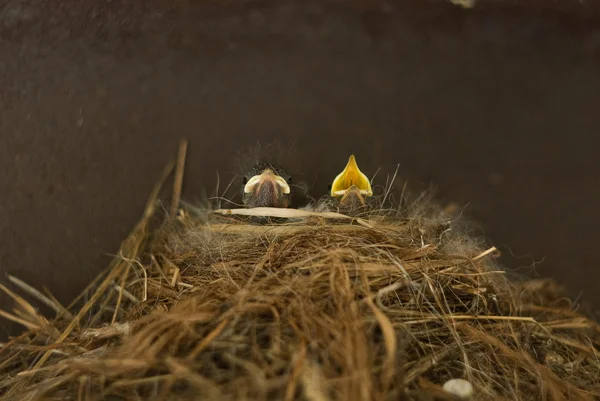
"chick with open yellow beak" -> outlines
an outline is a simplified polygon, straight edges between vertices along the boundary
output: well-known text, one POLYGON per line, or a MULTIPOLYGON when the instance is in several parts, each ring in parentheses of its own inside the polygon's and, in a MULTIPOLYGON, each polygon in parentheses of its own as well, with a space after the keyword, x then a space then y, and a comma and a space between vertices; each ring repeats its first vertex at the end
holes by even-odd
POLYGON ((245 206, 249 208, 258 207, 268 207, 285 208, 289 206, 291 188, 290 190, 291 178, 280 169, 267 164, 260 164, 252 168, 243 178, 243 194, 242 199, 245 206))
POLYGON ((351 155, 345 168, 333 181, 330 194, 332 198, 338 200, 340 209, 349 212, 355 211, 366 206, 366 198, 373 195, 370 181, 366 175, 361 172, 356 162, 355 156, 351 155))

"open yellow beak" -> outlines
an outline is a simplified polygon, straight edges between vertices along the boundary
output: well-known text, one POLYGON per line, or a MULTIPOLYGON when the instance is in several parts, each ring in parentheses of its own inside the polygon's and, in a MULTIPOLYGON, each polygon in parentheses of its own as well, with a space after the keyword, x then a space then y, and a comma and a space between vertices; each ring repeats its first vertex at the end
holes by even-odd
POLYGON ((331 196, 333 197, 345 195, 347 191, 354 187, 354 189, 359 191, 361 195, 370 196, 373 194, 370 182, 366 175, 362 173, 358 167, 354 155, 351 155, 345 168, 334 180, 331 189, 331 196))

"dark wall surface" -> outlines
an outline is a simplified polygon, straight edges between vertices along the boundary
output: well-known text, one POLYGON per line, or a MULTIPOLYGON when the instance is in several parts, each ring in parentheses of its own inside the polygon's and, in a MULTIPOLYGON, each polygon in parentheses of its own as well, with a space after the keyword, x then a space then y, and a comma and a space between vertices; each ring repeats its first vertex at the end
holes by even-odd
MULTIPOLYGON (((382 167, 381 179, 400 163, 400 173, 416 191, 434 185, 440 198, 467 206, 464 213, 482 223, 484 234, 503 251, 506 267, 534 269, 543 276, 551 276, 600 307, 596 258, 600 218, 599 157, 600 111, 600 31, 598 25, 520 11, 464 12, 453 6, 405 7, 268 6, 218 8, 184 2, 42 2, 11 0, 0 8, 0 280, 10 273, 39 288, 45 286, 66 304, 98 273, 141 214, 143 206, 164 165, 175 155, 180 138, 190 139, 184 198, 193 200, 215 185, 217 172, 226 177, 235 151, 260 141, 295 139, 302 170, 319 195, 353 152, 362 168, 369 176, 382 167)), ((7 297, 0 297, 4 309, 12 307, 7 297)))

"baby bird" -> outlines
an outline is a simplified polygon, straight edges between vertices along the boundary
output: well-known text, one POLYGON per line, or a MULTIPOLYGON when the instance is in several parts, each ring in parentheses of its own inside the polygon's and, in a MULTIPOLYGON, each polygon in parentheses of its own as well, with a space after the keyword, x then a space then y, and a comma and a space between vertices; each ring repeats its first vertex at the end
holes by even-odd
MULTIPOLYGON (((235 158, 235 173, 238 177, 242 203, 245 208, 267 207, 274 208, 284 208, 293 207, 299 200, 299 186, 297 182, 292 183, 292 177, 288 172, 290 168, 296 173, 298 169, 293 167, 297 166, 295 152, 292 144, 285 144, 278 140, 265 144, 260 144, 239 150, 235 158)), ((294 181, 299 178, 294 174, 294 181)))
POLYGON ((373 195, 370 181, 365 174, 361 172, 356 162, 355 156, 351 155, 345 168, 334 180, 331 186, 330 196, 337 202, 338 208, 341 212, 352 214, 358 212, 367 207, 367 203, 366 198, 373 195))
POLYGON ((261 207, 286 208, 290 205, 291 183, 291 177, 280 168, 267 163, 258 163, 249 170, 243 177, 243 188, 242 199, 244 206, 248 208, 261 207))

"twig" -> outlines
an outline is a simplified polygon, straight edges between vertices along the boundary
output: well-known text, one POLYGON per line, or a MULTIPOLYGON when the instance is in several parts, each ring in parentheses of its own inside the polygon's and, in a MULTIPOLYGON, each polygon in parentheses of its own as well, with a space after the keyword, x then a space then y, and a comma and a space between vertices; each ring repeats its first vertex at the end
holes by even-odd
POLYGON ((381 203, 382 207, 384 206, 387 199, 392 189, 394 181, 395 181, 398 173, 399 167, 399 163, 397 166, 390 182, 386 189, 383 199, 381 203))
POLYGON ((179 206, 181 196, 183 181, 185 163, 188 143, 187 140, 182 140, 180 143, 178 156, 173 187, 173 194, 170 212, 170 216, 174 217, 176 213, 179 206))
POLYGON ((212 212, 227 215, 258 216, 263 217, 290 218, 315 217, 334 219, 354 220, 361 225, 369 228, 373 228, 372 224, 366 220, 361 219, 334 212, 313 212, 296 209, 282 208, 256 207, 258 208, 240 209, 218 209, 212 212))
POLYGON ((0 309, 0 316, 4 317, 5 319, 13 321, 26 327, 31 330, 38 331, 42 330, 39 326, 26 320, 20 318, 11 314, 0 309))
POLYGON ((225 234, 233 234, 238 235, 242 234, 269 235, 281 236, 282 235, 294 235, 300 233, 310 232, 310 230, 318 230, 321 232, 326 229, 335 232, 344 232, 342 233, 358 232, 364 230, 365 228, 361 226, 346 224, 333 225, 325 227, 318 225, 262 225, 240 224, 211 224, 207 226, 207 231, 225 234))
MULTIPOLYGON (((120 285, 113 283, 114 288, 121 294, 136 304, 140 302, 136 297, 120 285)), ((112 320, 111 324, 115 324, 114 320, 113 322, 112 320)), ((118 310, 118 307, 115 309, 118 310)))
POLYGON ((402 322, 406 325, 416 324, 420 324, 432 321, 447 320, 473 320, 480 321, 478 320, 501 321, 517 321, 531 323, 535 324, 539 326, 543 326, 537 321, 531 317, 507 316, 487 316, 483 315, 481 316, 461 315, 442 314, 438 315, 433 315, 430 317, 422 319, 402 322))
POLYGON ((114 325, 116 321, 119 310, 124 293, 123 288, 124 290, 125 281, 129 274, 129 271, 131 267, 131 265, 127 265, 125 272, 122 276, 121 279, 121 284, 119 285, 115 284, 117 283, 112 284, 119 290, 118 295, 117 301, 113 315, 111 321, 111 325, 114 325))
POLYGON ((176 287, 174 286, 178 283, 179 273, 180 271, 178 267, 175 267, 173 274, 173 276, 170 284, 171 286, 172 287, 176 287))
POLYGON ((73 317, 71 313, 55 300, 49 298, 33 287, 18 278, 8 274, 8 280, 17 286, 23 291, 27 293, 33 297, 37 299, 51 308, 58 314, 63 314, 69 321, 73 317))
POLYGON ((497 249, 497 248, 493 246, 488 249, 484 251, 478 255, 473 258, 473 260, 477 260, 482 258, 498 250, 497 249))

